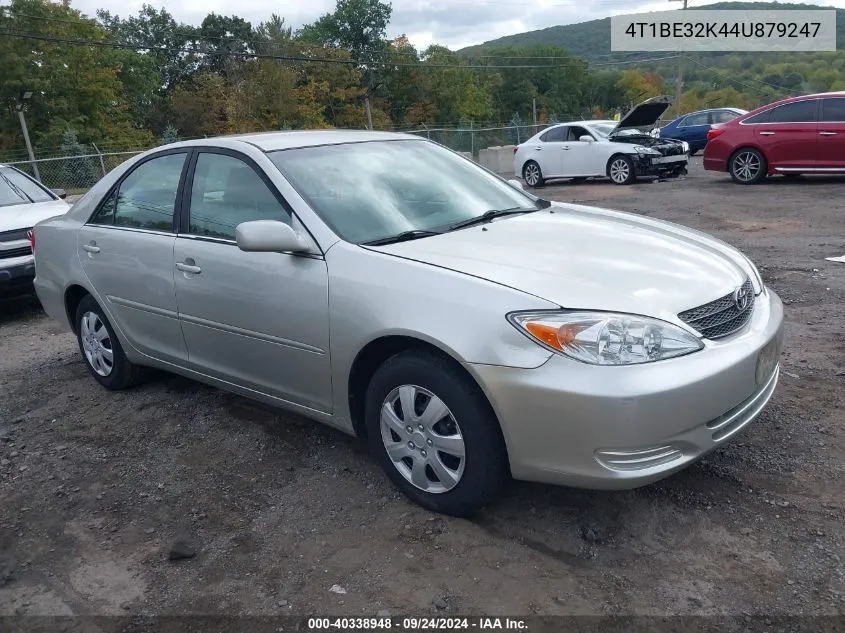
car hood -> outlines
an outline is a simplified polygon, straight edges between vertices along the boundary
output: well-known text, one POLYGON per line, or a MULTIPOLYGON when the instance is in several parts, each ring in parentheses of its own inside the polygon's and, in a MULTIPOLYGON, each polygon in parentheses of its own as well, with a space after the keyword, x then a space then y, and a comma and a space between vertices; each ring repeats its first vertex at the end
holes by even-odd
POLYGON ((626 128, 638 128, 652 126, 656 123, 671 104, 671 99, 662 96, 660 97, 653 97, 633 107, 625 116, 621 118, 616 127, 611 134, 626 128))
POLYGON ((521 290, 566 308, 614 311, 650 316, 676 322, 678 313, 714 300, 732 292, 754 273, 748 261, 735 249, 705 234, 673 224, 631 214, 589 207, 555 203, 551 208, 441 235, 379 247, 375 250, 452 270, 521 290))
POLYGON ((62 199, 53 201, 5 206, 0 206, 0 233, 8 231, 31 228, 40 221, 66 213, 70 207, 62 199))

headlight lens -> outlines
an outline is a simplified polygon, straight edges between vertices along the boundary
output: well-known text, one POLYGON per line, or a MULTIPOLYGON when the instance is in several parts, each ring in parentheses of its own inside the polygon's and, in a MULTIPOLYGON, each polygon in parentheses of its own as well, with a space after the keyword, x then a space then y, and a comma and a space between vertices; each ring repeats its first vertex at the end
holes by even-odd
POLYGON ((755 295, 761 293, 764 287, 762 277, 754 263, 747 257, 744 254, 743 257, 747 263, 753 274, 752 277, 752 284, 754 287, 755 295))
POLYGON ((597 312, 543 312, 523 313, 508 314, 509 321, 529 337, 551 350, 582 362, 597 365, 633 365, 678 357, 703 349, 703 344, 696 336, 672 324, 652 318, 617 313, 597 312))
POLYGON ((690 149, 688 142, 684 141, 682 141, 682 149, 684 153, 689 153, 690 149))
POLYGON ((641 156, 659 156, 661 152, 642 146, 634 146, 634 150, 641 156))

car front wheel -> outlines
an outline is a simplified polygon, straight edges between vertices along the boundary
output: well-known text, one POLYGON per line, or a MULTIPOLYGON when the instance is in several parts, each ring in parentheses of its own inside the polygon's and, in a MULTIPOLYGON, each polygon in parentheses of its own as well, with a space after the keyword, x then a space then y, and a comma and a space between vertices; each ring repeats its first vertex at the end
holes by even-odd
POLYGON ((757 184, 765 178, 767 171, 767 165, 765 157, 758 150, 751 148, 745 148, 734 154, 729 163, 729 172, 734 182, 741 184, 757 184))
POLYGON ((138 383, 143 377, 144 368, 130 362, 126 357, 112 327, 101 308, 91 295, 87 295, 80 302, 76 312, 75 323, 79 347, 89 372, 103 386, 110 390, 124 389, 138 383))
POLYGON ((622 185, 632 184, 636 179, 635 168, 632 160, 627 155, 618 155, 611 158, 608 164, 607 171, 609 177, 615 184, 622 185))
POLYGON ((534 161, 528 161, 523 168, 523 178, 530 187, 541 187, 545 183, 539 164, 534 161))
POLYGON ((427 352, 412 351, 399 354, 387 360, 375 373, 368 386, 365 409, 369 446, 393 484, 415 502, 433 511, 455 516, 470 516, 493 499, 508 475, 506 452, 498 422, 491 408, 472 379, 448 360, 427 352))

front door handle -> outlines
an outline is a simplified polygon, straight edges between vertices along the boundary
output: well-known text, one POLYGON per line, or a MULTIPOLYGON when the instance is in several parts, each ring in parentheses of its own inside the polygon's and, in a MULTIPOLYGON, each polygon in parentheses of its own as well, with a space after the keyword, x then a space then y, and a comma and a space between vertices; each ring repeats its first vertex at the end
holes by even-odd
POLYGON ((542 149, 543 148, 539 146, 535 146, 535 151, 541 151, 542 149))
POLYGON ((99 253, 101 249, 95 244, 83 244, 82 246, 83 250, 84 250, 89 253, 99 253))
MULTIPOLYGON (((187 273, 196 274, 200 274, 202 271, 201 267, 187 262, 180 262, 176 263, 177 270, 187 273)), ((190 260, 191 262, 194 260, 190 260)))
POLYGON ((775 132, 768 131, 767 131, 760 132, 760 135, 763 136, 768 136, 775 135, 775 132))
POLYGON ((837 133, 835 132, 826 131, 822 131, 818 134, 825 136, 830 136, 837 135, 837 133))
POLYGON ((567 146, 563 146, 562 149, 568 151, 570 148, 567 146))

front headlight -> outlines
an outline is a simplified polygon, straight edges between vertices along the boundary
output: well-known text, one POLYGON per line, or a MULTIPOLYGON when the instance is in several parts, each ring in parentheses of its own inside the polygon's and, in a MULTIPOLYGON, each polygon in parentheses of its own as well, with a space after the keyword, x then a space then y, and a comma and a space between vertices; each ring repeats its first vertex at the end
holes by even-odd
POLYGON ((672 324, 653 318, 618 313, 598 312, 577 312, 555 311, 551 312, 519 312, 508 314, 507 319, 527 336, 547 348, 581 362, 597 365, 628 365, 652 362, 681 356, 703 349, 703 344, 696 336, 672 324))
POLYGON ((689 153, 690 149, 688 142, 684 141, 682 141, 682 149, 684 153, 689 153))
POLYGON ((659 156, 660 152, 659 151, 642 146, 634 146, 633 149, 641 156, 659 156))
POLYGON ((754 288, 754 294, 757 295, 761 293, 764 288, 764 283, 762 277, 757 268, 755 264, 746 256, 743 253, 742 255, 752 272, 752 284, 754 288))

